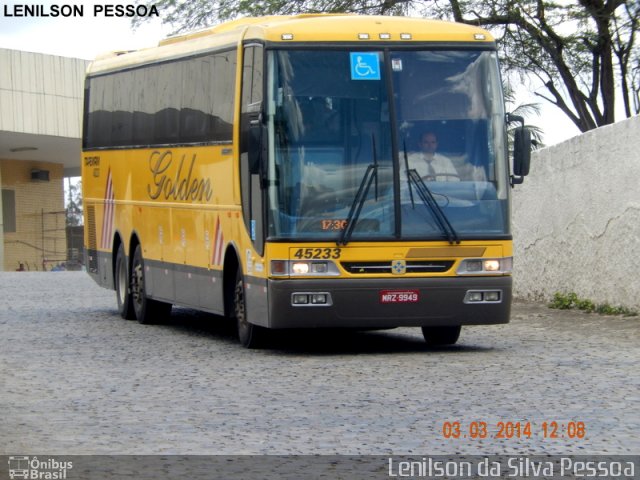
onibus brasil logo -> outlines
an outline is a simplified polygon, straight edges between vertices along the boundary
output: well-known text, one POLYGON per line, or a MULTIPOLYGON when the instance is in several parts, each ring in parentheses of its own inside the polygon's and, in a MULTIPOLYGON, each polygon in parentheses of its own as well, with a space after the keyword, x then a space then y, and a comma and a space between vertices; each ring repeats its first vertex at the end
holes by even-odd
POLYGON ((73 468, 72 462, 61 461, 51 458, 45 460, 41 460, 37 457, 21 456, 9 456, 8 462, 9 466, 9 475, 10 479, 15 479, 52 480, 61 480, 67 478, 67 471, 73 468))

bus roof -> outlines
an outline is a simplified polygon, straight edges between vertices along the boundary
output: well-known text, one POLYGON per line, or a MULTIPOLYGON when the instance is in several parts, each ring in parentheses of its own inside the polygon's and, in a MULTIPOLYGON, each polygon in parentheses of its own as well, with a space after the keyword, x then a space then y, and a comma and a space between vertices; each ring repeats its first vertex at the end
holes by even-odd
POLYGON ((210 35, 246 29, 245 38, 252 38, 275 42, 284 41, 281 35, 286 34, 293 36, 292 41, 362 41, 357 34, 369 34, 369 40, 380 40, 379 34, 389 34, 390 38, 384 40, 401 41, 400 34, 411 34, 413 41, 474 41, 474 34, 484 34, 487 41, 494 41, 490 34, 480 28, 458 23, 418 18, 391 16, 368 16, 352 14, 303 14, 292 16, 271 16, 239 19, 206 29, 169 38, 160 42, 160 46, 210 35))
POLYGON ((158 46, 131 52, 114 52, 100 56, 89 67, 88 74, 94 74, 136 66, 191 55, 218 48, 235 45, 242 40, 254 40, 275 43, 345 42, 367 44, 381 41, 408 44, 417 42, 474 43, 493 43, 494 39, 490 33, 480 28, 459 23, 397 16, 369 16, 350 14, 303 14, 292 16, 271 16, 242 18, 201 30, 167 38, 161 41, 158 46))

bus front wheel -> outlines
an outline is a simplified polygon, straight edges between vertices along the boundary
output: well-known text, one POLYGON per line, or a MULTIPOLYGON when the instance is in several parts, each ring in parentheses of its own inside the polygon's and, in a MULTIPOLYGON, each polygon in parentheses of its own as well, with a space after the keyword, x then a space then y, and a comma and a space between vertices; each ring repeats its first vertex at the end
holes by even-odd
POLYGON ((258 348, 263 344, 266 333, 265 329, 259 326, 249 323, 247 319, 246 304, 246 293, 242 274, 239 270, 236 276, 236 280, 234 292, 234 314, 237 324, 238 337, 241 345, 247 348, 258 348))
POLYGON ((156 323, 171 313, 172 304, 151 299, 147 297, 145 286, 145 280, 144 263, 141 246, 137 244, 134 255, 131 272, 131 294, 134 312, 139 323, 144 324, 156 323))
POLYGON ((131 295, 127 260, 124 250, 124 246, 120 244, 116 255, 115 272, 114 279, 118 310, 122 318, 129 320, 133 320, 136 318, 131 295))
POLYGON ((461 330, 461 326, 442 326, 438 327, 422 327, 422 332, 426 343, 430 346, 442 346, 455 344, 459 338, 461 330))

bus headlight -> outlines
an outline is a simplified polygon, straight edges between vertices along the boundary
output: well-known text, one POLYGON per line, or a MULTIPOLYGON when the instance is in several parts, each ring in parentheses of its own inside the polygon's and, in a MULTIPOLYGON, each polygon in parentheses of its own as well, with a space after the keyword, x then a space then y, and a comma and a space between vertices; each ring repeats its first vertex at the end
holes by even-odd
POLYGON ((501 270, 501 265, 499 260, 485 260, 483 263, 484 270, 488 272, 497 272, 501 270))
POLYGON ((308 273, 310 269, 310 266, 308 262, 296 262, 291 264, 291 273, 295 275, 304 275, 308 273))
POLYGON ((482 259, 463 259, 457 269, 457 275, 506 275, 511 274, 513 261, 512 257, 503 257, 505 258, 482 259))
POLYGON ((271 276, 281 277, 296 276, 335 276, 340 275, 338 268, 334 262, 330 260, 311 260, 307 261, 271 260, 271 276))

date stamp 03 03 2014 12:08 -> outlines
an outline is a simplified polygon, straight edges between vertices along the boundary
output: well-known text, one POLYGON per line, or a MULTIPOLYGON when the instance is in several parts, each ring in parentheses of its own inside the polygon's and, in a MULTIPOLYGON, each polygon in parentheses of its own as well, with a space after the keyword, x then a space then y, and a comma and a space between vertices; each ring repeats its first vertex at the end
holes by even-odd
POLYGON ((494 423, 483 421, 477 421, 465 422, 455 420, 442 422, 441 435, 447 439, 485 439, 489 438, 498 439, 525 439, 540 436, 545 439, 585 439, 587 432, 585 421, 544 421, 538 424, 527 421, 498 421, 494 423))

